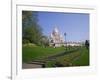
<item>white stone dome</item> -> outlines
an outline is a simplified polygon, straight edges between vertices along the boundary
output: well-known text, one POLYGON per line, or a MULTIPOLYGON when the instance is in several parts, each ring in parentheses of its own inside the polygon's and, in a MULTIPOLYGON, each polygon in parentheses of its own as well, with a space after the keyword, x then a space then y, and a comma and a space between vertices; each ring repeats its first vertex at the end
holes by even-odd
POLYGON ((59 31, 57 27, 55 27, 54 30, 55 33, 59 33, 59 31))

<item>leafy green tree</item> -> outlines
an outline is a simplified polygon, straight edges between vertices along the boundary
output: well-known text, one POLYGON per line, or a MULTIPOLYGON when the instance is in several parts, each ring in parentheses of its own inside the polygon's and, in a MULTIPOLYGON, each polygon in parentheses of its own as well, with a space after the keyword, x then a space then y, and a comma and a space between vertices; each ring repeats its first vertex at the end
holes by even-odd
POLYGON ((40 39, 42 35, 42 28, 39 26, 38 21, 38 13, 37 12, 27 11, 22 11, 22 36, 23 40, 24 40, 28 41, 27 40, 31 43, 34 43, 38 45, 39 43, 40 45, 40 39))
POLYGON ((47 36, 42 36, 40 40, 41 41, 41 45, 45 46, 45 47, 49 46, 49 40, 47 36))
POLYGON ((89 40, 86 40, 85 42, 85 46, 88 50, 89 46, 89 40))

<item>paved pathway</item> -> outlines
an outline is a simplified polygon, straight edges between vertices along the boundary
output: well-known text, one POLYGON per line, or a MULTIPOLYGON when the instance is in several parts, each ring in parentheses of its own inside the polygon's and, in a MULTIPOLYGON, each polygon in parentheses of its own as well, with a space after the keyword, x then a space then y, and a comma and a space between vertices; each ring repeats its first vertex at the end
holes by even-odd
POLYGON ((42 68, 42 65, 38 64, 40 65, 36 64, 23 63, 22 66, 23 69, 36 68, 42 68))

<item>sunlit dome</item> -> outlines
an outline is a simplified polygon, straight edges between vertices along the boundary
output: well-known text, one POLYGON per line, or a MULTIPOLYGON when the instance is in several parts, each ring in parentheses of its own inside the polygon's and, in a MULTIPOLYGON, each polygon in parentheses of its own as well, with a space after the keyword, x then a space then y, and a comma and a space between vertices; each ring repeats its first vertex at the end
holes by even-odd
POLYGON ((55 33, 59 33, 59 31, 57 27, 55 27, 54 30, 55 33))

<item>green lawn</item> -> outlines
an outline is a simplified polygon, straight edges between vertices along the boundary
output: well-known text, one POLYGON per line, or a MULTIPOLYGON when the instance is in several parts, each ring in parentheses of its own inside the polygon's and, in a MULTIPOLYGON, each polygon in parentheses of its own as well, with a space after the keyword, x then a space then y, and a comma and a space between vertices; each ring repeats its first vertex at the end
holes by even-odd
MULTIPOLYGON (((54 59, 56 60, 52 61, 48 61, 46 64, 46 67, 55 67, 56 61, 59 65, 60 64, 65 67, 68 66, 88 66, 89 64, 89 50, 84 47, 81 47, 80 49, 74 52, 61 56, 60 56, 54 59)), ((38 46, 23 46, 22 49, 22 61, 25 62, 29 62, 33 60, 44 59, 46 57, 51 56, 57 54, 58 54, 63 51, 65 51, 65 48, 63 47, 54 48, 52 47, 46 47, 46 48, 38 46)), ((73 49, 74 48, 70 48, 69 50, 73 49)))
POLYGON ((65 48, 64 47, 54 48, 50 47, 44 48, 45 47, 35 46, 36 47, 32 46, 23 46, 22 49, 22 58, 23 62, 27 62, 37 59, 45 58, 45 57, 49 56, 60 53, 60 52, 65 51, 65 48))
POLYGON ((89 50, 85 48, 82 48, 82 50, 80 50, 80 54, 81 54, 77 59, 72 62, 74 64, 72 65, 79 66, 88 66, 89 64, 89 50))
POLYGON ((87 49, 84 47, 81 48, 77 51, 63 56, 59 57, 58 57, 56 61, 63 65, 64 66, 88 66, 89 64, 89 53, 88 49, 87 49))

